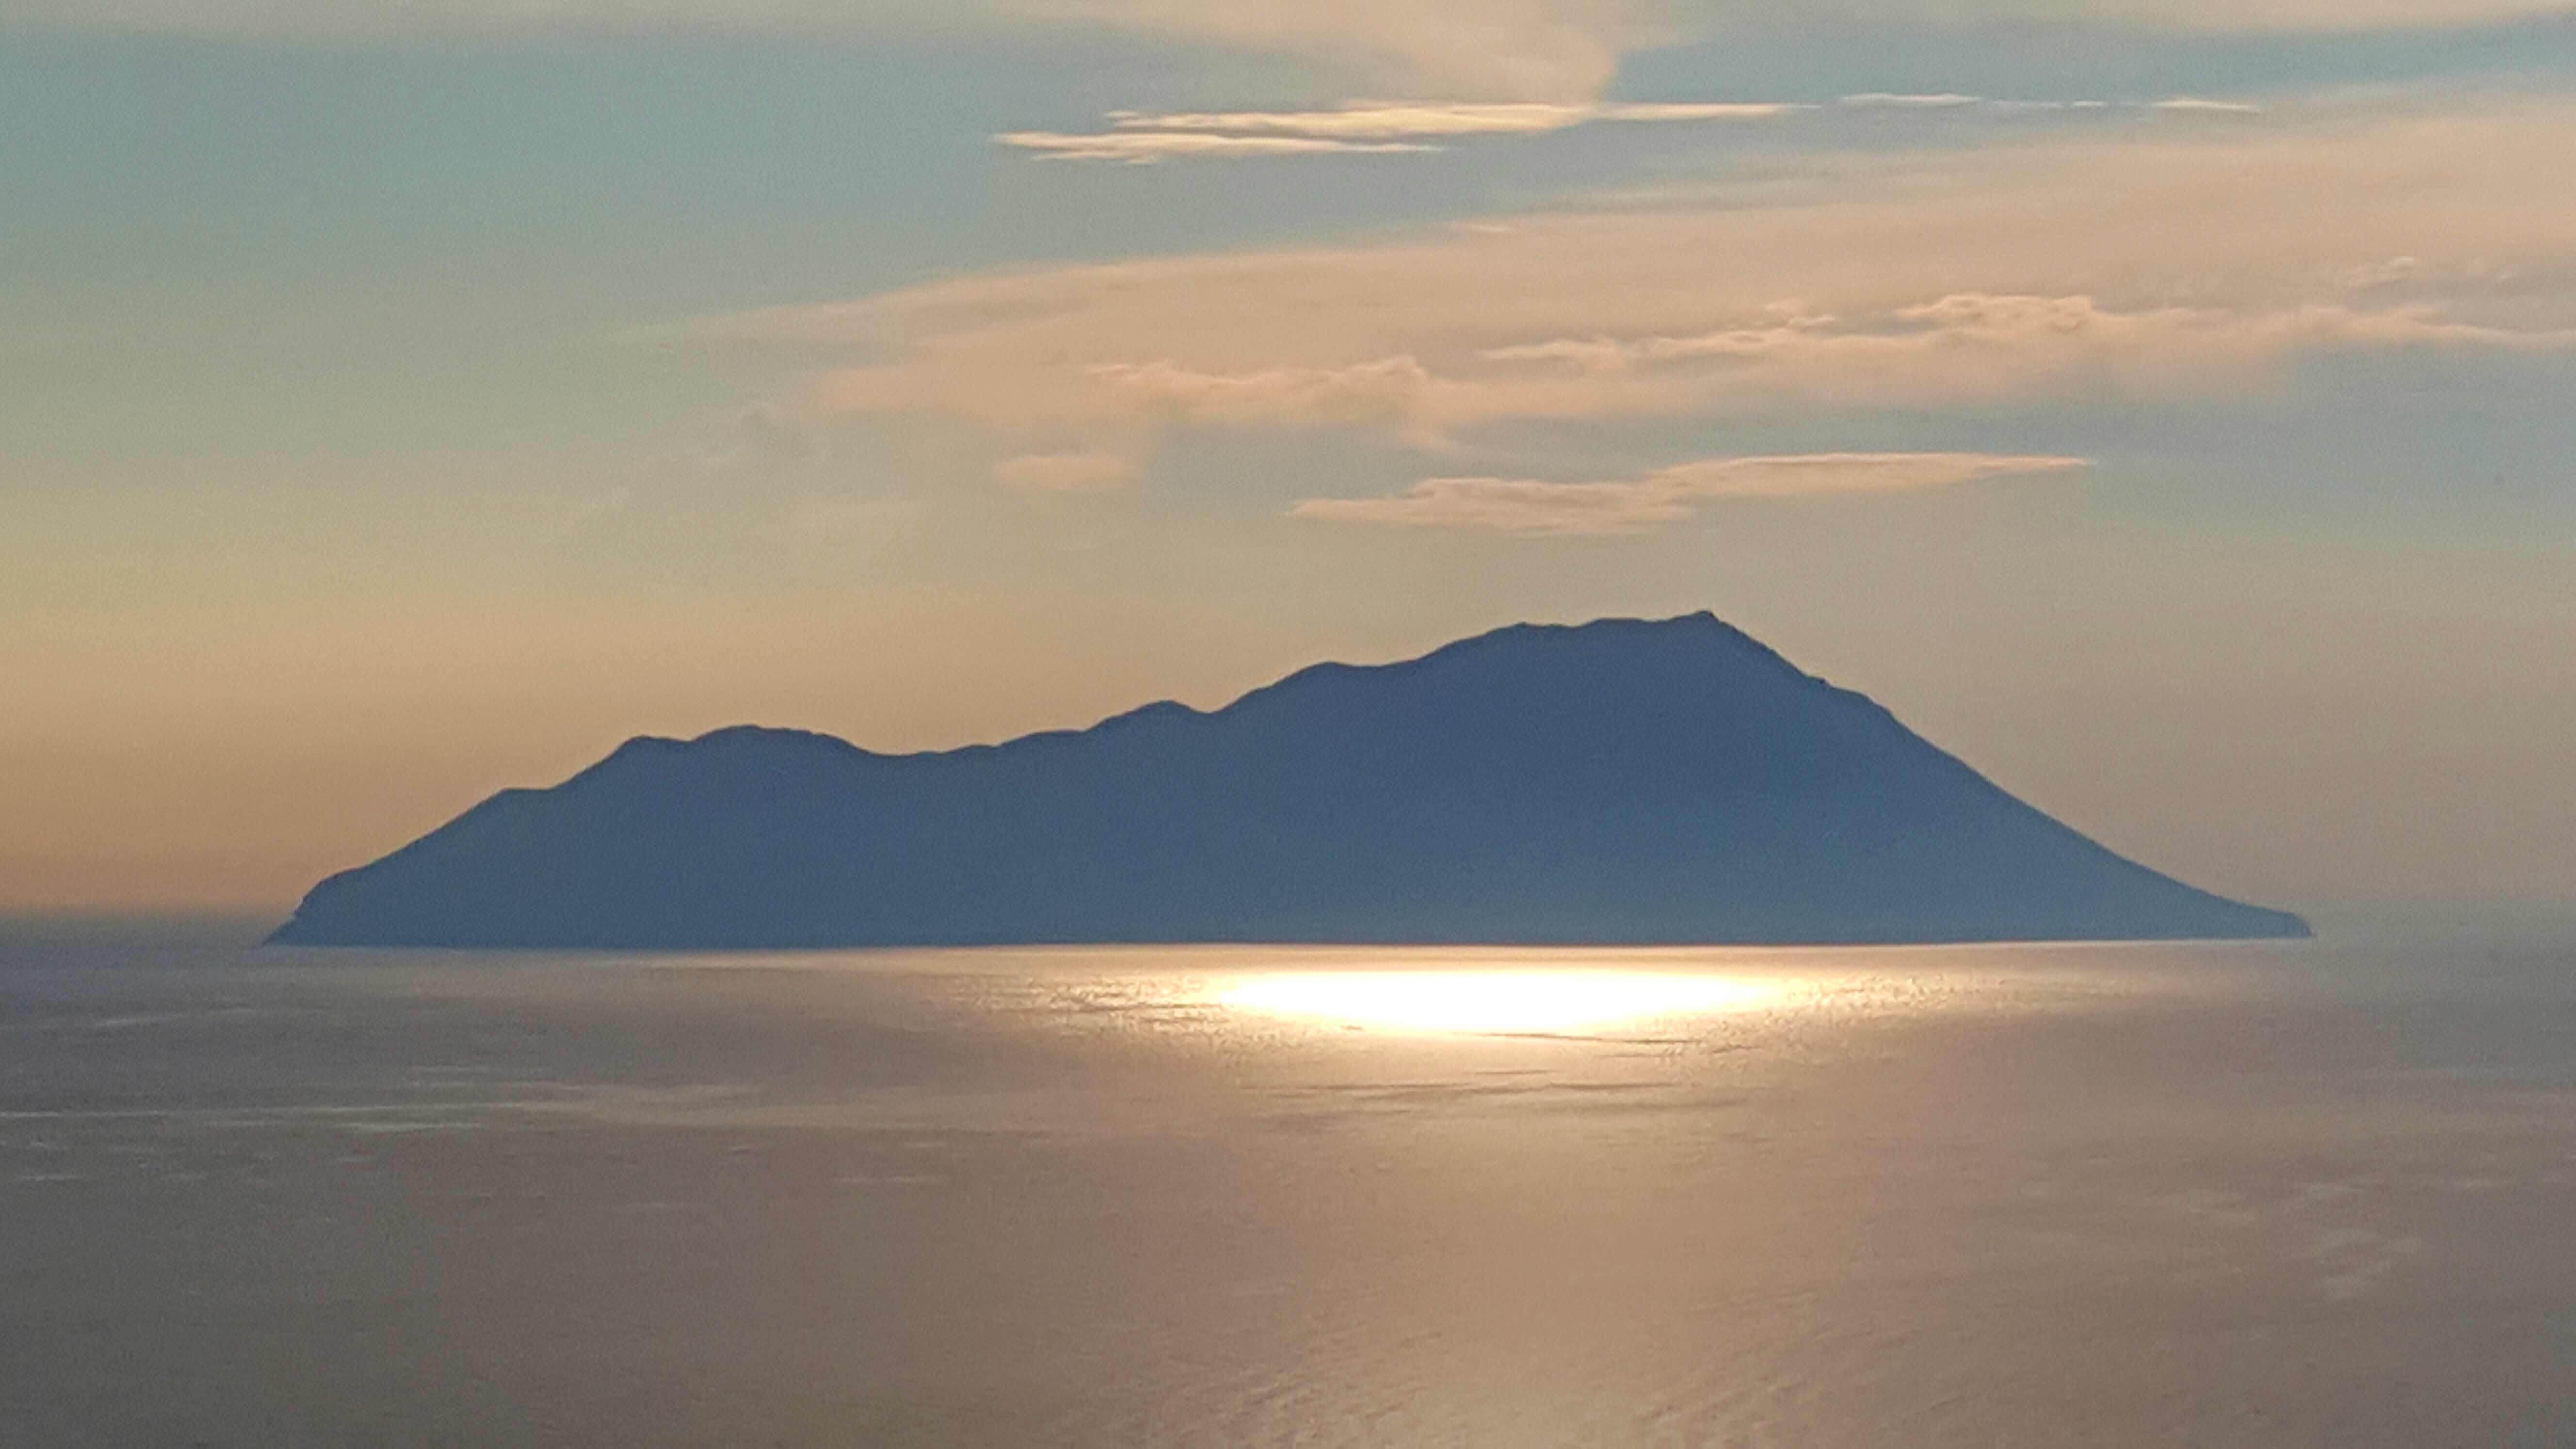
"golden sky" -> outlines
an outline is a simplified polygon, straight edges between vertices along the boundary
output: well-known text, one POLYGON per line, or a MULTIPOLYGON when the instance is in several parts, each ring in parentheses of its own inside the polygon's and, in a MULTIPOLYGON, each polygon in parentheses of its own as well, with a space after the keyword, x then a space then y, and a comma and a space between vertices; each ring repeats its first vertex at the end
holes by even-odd
POLYGON ((318 875, 383 853, 502 786, 552 783, 631 736, 754 722, 824 729, 877 749, 933 748, 1082 723, 1158 696, 1210 706, 1314 659, 1389 660, 1504 622, 1714 609, 2111 846, 2218 891, 2285 902, 2576 895, 2576 589, 2576 192, 2552 183, 2576 128, 2576 27, 2541 7, 2419 0, 1739 7, 1618 0, 1266 4, 1043 0, 975 7, 728 0, 325 6, 292 0, 1 4, 0 435, 0 909, 286 906, 318 875))

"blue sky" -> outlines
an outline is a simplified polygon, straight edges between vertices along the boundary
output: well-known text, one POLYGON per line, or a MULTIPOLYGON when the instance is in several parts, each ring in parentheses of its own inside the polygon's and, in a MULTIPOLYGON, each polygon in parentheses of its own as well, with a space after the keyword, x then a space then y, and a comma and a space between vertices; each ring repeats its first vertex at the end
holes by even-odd
POLYGON ((1389 658, 1509 620, 1716 609, 2111 844, 2212 887, 2297 901, 2576 893, 2576 789, 2558 760, 2575 729, 2576 201, 2557 178, 2576 132, 2576 14, 2443 0, 1775 7, 1753 24, 1722 7, 1579 0, 1354 5, 521 3, 361 5, 0 2, 0 670, 20 684, 0 731, 0 904, 273 904, 504 785, 557 779, 627 736, 758 720, 919 748, 1080 722, 1156 695, 1213 703, 1315 657, 1389 658))

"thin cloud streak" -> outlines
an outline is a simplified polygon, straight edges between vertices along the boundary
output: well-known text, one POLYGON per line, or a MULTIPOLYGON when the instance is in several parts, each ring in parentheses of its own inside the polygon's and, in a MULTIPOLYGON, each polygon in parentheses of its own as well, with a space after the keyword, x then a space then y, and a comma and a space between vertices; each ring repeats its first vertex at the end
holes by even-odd
POLYGON ((1399 527, 1479 530, 1537 537, 1633 535, 1688 518, 1701 503, 1729 498, 1789 498, 1925 490, 2002 477, 2069 475, 2091 466, 2089 460, 2071 456, 1962 453, 1830 453, 1705 459, 1668 467, 1634 480, 1565 483, 1489 477, 1443 477, 1424 480, 1401 494, 1376 498, 1317 498, 1300 501, 1290 516, 1322 521, 1399 527))
POLYGON ((1205 157, 1222 158, 1324 155, 1420 153, 1440 149, 1420 143, 1349 141, 1303 136, 1240 136, 1182 132, 1117 132, 1087 135, 1047 132, 1013 132, 995 136, 997 145, 1040 153, 1047 159, 1151 164, 1174 158, 1205 157))
POLYGON ((1251 135, 1274 134, 1342 139, 1379 139, 1434 136, 1543 133, 1595 122, 1669 123, 1773 118, 1812 107, 1772 102, 1631 103, 1566 104, 1530 103, 1451 103, 1415 102, 1355 102, 1335 110, 1279 112, 1111 113, 1112 127, 1121 131, 1208 132, 1251 135))
POLYGON ((1842 96, 1838 103, 1846 108, 1867 109, 1952 109, 1976 106, 1983 102, 1984 97, 1951 93, 1925 94, 1903 94, 1872 92, 1842 96))
POLYGON ((1460 137, 1541 134, 1594 123, 1678 123, 1769 119, 1810 108, 1784 103, 1587 103, 1503 102, 1463 103, 1415 102, 1359 102, 1330 111, 1258 112, 1110 113, 1110 131, 1094 133, 1016 132, 995 136, 996 144, 1062 160, 1150 164, 1177 158, 1229 159, 1327 155, 1428 153, 1446 149, 1436 141, 1460 137))
MULTIPOLYGON (((1092 133, 1016 132, 997 135, 996 143, 1061 159, 1139 163, 1194 156, 1222 158, 1441 151, 1439 142, 1470 137, 1535 136, 1596 124, 1670 124, 1773 120, 1826 109, 1810 103, 1758 101, 1545 103, 1416 101, 1356 101, 1332 110, 1172 112, 1115 111, 1106 116, 1110 130, 1092 133)), ((2111 102, 1994 100, 1963 94, 1910 95, 1871 93, 1842 97, 1839 107, 1929 113, 1969 111, 2005 115, 2112 110, 2111 102)), ((2258 114, 2260 107, 2244 103, 2181 97, 2144 104, 2143 109, 2169 113, 2258 114)))

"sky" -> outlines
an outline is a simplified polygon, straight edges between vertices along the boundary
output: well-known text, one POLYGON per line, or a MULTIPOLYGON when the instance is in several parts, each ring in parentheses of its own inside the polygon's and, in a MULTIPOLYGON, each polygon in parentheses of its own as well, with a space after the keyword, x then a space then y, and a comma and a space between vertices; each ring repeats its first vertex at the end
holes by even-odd
POLYGON ((691 735, 740 721, 821 729, 881 750, 943 747, 1088 722, 1157 697, 1210 707, 1315 659, 1392 660, 1504 623, 1714 610, 2113 848, 2214 890, 2270 902, 2576 900, 2576 189, 2576 12, 2499 0, 1483 0, 0 0, 0 909, 283 909, 319 876, 388 851, 503 786, 552 784, 635 734, 691 735))

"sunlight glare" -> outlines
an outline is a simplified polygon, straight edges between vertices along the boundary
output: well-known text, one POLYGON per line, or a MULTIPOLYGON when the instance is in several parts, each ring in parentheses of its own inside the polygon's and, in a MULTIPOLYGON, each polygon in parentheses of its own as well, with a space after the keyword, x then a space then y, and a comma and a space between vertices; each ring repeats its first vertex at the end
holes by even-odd
POLYGON ((1443 1033, 1567 1033, 1656 1018, 1747 1009, 1778 996, 1777 985, 1755 980, 1631 971, 1336 971, 1266 974, 1244 978, 1219 995, 1220 1004, 1239 1010, 1368 1028, 1443 1033))

